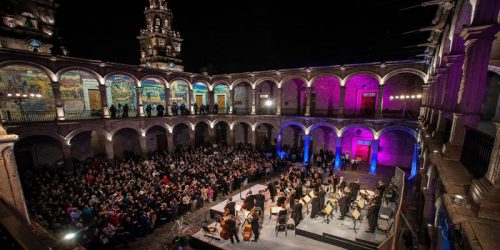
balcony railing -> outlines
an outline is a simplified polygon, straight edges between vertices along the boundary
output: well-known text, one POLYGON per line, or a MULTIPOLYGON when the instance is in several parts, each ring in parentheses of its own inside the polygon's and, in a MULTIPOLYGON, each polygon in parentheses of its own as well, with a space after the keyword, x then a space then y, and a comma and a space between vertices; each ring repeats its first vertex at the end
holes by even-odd
POLYGON ((299 116, 304 115, 302 111, 298 111, 297 108, 282 108, 281 110, 281 114, 284 115, 288 115, 299 116))
POLYGON ((339 110, 337 109, 311 109, 311 114, 312 116, 325 117, 337 117, 339 114, 339 110))
POLYGON ((56 118, 56 112, 54 111, 2 111, 2 118, 4 123, 9 124, 25 123, 38 122, 45 122, 54 121, 56 118))
POLYGON ((414 111, 406 110, 403 114, 403 111, 401 110, 383 110, 382 115, 383 118, 401 119, 405 119, 414 120, 418 119, 418 113, 414 111))
POLYGON ((344 117, 347 118, 374 118, 375 116, 375 110, 367 110, 359 109, 361 110, 351 109, 344 109, 344 117))
POLYGON ((471 128, 467 128, 467 131, 465 136, 463 149, 461 157, 461 161, 475 179, 479 179, 484 177, 487 172, 493 147, 494 142, 494 138, 477 130, 471 128))
POLYGON ((238 107, 234 107, 233 109, 233 113, 236 115, 250 115, 251 113, 251 108, 244 108, 238 107))
POLYGON ((66 111, 65 114, 65 119, 68 120, 82 120, 99 119, 103 118, 103 116, 102 112, 98 111, 92 111, 87 110, 83 111, 66 111))

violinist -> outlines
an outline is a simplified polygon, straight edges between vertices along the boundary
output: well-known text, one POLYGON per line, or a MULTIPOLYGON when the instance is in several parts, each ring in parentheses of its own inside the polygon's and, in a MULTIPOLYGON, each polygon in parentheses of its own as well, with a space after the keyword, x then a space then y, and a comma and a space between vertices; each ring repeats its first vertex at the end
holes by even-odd
POLYGON ((380 208, 380 204, 374 199, 370 200, 367 216, 368 219, 369 229, 365 231, 368 233, 374 233, 377 223, 377 219, 380 208))
POLYGON ((277 206, 281 206, 285 204, 286 198, 286 197, 283 192, 280 192, 280 195, 277 200, 277 206))

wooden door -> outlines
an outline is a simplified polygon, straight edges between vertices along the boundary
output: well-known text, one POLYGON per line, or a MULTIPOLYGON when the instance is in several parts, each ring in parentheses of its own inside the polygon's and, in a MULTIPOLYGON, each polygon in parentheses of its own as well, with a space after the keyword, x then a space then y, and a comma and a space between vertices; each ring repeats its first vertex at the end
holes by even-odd
POLYGON ((225 113, 226 109, 225 111, 225 95, 219 95, 217 96, 218 112, 221 113, 225 113))
POLYGON ((100 91, 95 89, 90 89, 88 90, 89 102, 89 106, 90 110, 97 110, 101 109, 101 102, 100 91))
POLYGON ((203 96, 201 95, 196 95, 196 103, 198 107, 202 107, 201 106, 203 103, 203 96))

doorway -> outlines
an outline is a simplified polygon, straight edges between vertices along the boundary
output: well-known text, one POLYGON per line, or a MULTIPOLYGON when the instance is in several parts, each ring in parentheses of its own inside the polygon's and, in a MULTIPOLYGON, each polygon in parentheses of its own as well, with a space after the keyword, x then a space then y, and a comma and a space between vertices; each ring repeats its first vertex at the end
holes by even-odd
POLYGON ((360 113, 364 115, 369 115, 374 114, 375 110, 376 97, 376 93, 363 93, 362 95, 361 102, 360 113))
POLYGON ((203 103, 203 95, 196 95, 196 104, 198 107, 202 107, 201 106, 203 103))
POLYGON ((225 95, 217 95, 217 99, 218 111, 220 113, 225 113, 225 103, 226 103, 225 99, 225 95))

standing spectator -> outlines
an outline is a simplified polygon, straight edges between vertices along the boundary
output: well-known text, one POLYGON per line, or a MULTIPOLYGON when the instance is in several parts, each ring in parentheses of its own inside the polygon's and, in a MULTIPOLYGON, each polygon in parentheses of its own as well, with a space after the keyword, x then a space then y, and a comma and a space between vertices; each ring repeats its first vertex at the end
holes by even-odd
POLYGON ((128 118, 129 116, 128 117, 129 108, 128 104, 125 104, 123 107, 123 118, 128 118))
POLYGON ((109 110, 111 114, 111 119, 116 119, 116 114, 117 110, 116 107, 112 104, 109 110))
POLYGON ((162 104, 159 104, 156 109, 157 111, 157 116, 159 117, 163 117, 165 108, 164 107, 162 104))
POLYGON ((146 112, 148 117, 151 117, 152 112, 152 108, 151 104, 148 104, 146 108, 146 112))
POLYGON ((214 114, 218 114, 218 105, 219 104, 215 103, 213 108, 213 112, 214 114))

